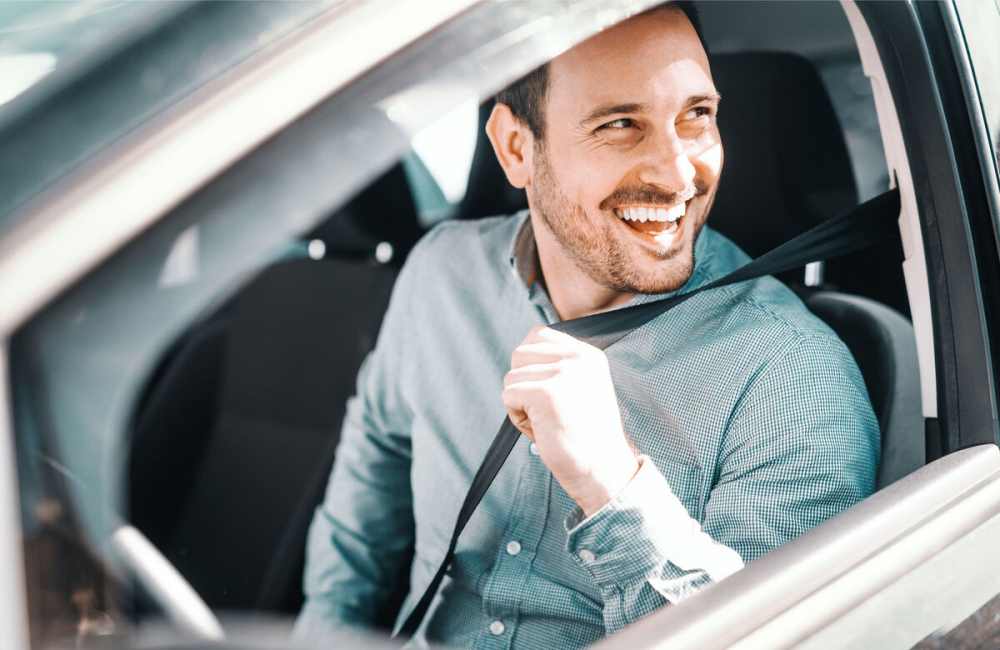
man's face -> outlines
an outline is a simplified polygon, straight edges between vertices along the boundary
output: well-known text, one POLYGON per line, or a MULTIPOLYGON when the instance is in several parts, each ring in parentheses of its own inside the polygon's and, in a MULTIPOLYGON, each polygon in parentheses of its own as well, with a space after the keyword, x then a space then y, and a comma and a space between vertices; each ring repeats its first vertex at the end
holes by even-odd
POLYGON ((711 208, 722 167, 723 153, 715 117, 719 100, 700 41, 687 18, 677 10, 664 10, 638 17, 603 33, 550 62, 543 142, 535 143, 532 179, 527 189, 531 206, 555 237, 566 256, 597 283, 620 293, 660 293, 677 289, 690 277, 694 264, 694 244, 711 208))

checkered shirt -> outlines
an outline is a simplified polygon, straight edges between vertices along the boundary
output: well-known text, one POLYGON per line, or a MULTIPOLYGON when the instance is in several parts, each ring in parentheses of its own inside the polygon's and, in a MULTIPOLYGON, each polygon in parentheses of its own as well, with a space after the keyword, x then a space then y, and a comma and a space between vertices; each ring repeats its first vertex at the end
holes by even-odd
MULTIPOLYGON (((607 350, 625 431, 643 456, 640 471, 622 493, 594 515, 585 518, 524 439, 519 442, 467 526, 444 584, 412 644, 483 648, 573 648, 588 645, 659 608, 680 601, 861 500, 874 490, 880 433, 860 373, 847 347, 779 281, 765 278, 704 292, 633 332, 607 350)), ((419 598, 444 555, 461 502, 505 412, 500 397, 511 354, 532 326, 555 321, 554 310, 541 284, 531 281, 536 257, 527 211, 514 216, 439 225, 416 246, 400 275, 376 345, 358 374, 357 395, 350 400, 335 464, 323 504, 317 509, 310 532, 305 583, 307 601, 296 626, 298 635, 315 636, 372 624, 408 577, 410 590, 396 621, 399 626, 419 598)), ((695 270, 682 292, 700 286, 744 264, 749 258, 721 235, 706 227, 697 241, 695 270)), ((644 302, 664 296, 637 296, 644 302)))

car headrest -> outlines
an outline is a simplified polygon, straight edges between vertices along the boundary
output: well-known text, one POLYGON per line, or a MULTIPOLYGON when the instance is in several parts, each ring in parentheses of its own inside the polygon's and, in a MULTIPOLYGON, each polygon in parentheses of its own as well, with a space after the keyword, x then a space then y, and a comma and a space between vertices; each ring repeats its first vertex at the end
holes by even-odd
POLYGON ((756 256, 857 204, 857 190, 845 142, 829 97, 813 65, 802 57, 787 53, 746 53, 717 55, 711 58, 713 79, 723 98, 718 119, 724 150, 725 163, 715 203, 709 218, 709 224, 732 239, 751 256, 756 256))
POLYGON ((417 208, 402 163, 396 163, 306 236, 310 239, 318 239, 324 242, 327 256, 354 257, 372 257, 378 244, 388 242, 393 248, 392 264, 400 264, 423 233, 423 229, 419 224, 417 208))

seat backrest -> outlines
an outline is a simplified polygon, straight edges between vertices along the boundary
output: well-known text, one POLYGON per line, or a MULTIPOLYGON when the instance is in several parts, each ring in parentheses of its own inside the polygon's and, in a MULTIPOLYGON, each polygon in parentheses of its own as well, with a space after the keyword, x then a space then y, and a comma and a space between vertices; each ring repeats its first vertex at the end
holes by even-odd
POLYGON ((361 362, 374 343, 402 259, 420 236, 416 209, 401 166, 397 164, 306 238, 323 240, 327 254, 323 259, 295 258, 276 263, 252 280, 217 314, 190 332, 159 370, 135 417, 130 464, 130 518, 166 555, 213 608, 294 613, 301 606, 301 579, 307 528, 331 469, 346 400, 354 391, 354 381, 361 362), (375 248, 385 241, 395 250, 389 265, 374 260, 375 248))
POLYGON ((297 605, 308 517, 299 514, 314 509, 331 468, 347 397, 354 392, 354 381, 362 360, 374 342, 396 274, 392 268, 348 261, 299 259, 271 267, 244 290, 234 306, 226 340, 217 414, 207 432, 187 431, 186 435, 207 435, 189 493, 170 532, 165 553, 213 608, 293 612, 297 605))
POLYGON ((810 309, 833 329, 850 349, 860 368, 882 432, 882 452, 878 475, 878 488, 883 487, 922 466, 925 461, 924 428, 916 346, 912 324, 898 312, 869 299, 833 292, 822 291, 809 296, 807 303, 810 309))
MULTIPOLYGON (((725 161, 717 195, 709 219, 710 225, 734 241, 753 258, 857 204, 857 193, 847 148, 830 99, 812 63, 791 53, 743 53, 714 55, 710 60, 714 81, 722 97, 718 120, 725 161)), ((791 272, 781 277, 790 284, 802 282, 803 272, 791 272)))

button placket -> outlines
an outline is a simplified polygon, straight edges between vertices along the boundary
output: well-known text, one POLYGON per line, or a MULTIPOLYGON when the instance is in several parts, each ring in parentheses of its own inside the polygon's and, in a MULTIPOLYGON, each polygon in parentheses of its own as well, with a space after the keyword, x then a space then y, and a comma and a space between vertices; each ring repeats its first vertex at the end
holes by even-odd
POLYGON ((551 475, 541 463, 528 462, 523 465, 522 474, 509 515, 508 525, 501 538, 493 570, 483 589, 484 609, 487 625, 484 631, 486 638, 509 642, 517 623, 518 613, 530 579, 534 556, 544 531, 549 504, 551 475), (503 623, 505 633, 497 634, 490 629, 491 622, 503 623))

